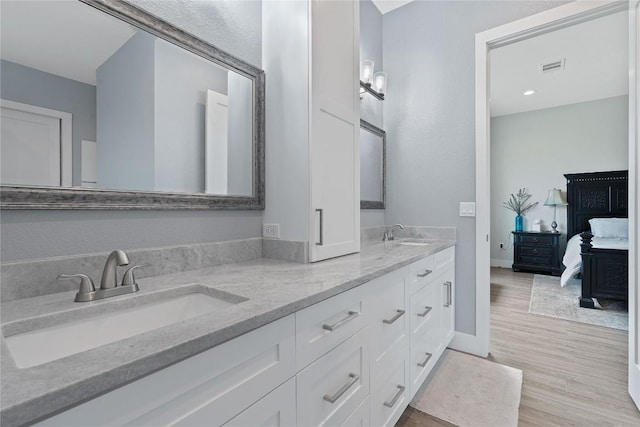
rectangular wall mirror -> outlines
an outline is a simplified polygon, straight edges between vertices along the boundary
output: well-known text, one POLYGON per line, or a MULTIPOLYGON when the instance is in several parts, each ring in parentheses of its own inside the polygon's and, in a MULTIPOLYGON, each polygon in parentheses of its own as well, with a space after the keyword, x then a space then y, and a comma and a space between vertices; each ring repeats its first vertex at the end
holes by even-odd
POLYGON ((200 40, 126 2, 118 0, 79 0, 75 1, 4 1, 2 5, 0 60, 1 155, 0 183, 2 187, 2 209, 264 209, 264 72, 200 40))
POLYGON ((360 146, 360 155, 361 209, 385 209, 385 171, 386 149, 386 135, 385 131, 361 119, 360 146))

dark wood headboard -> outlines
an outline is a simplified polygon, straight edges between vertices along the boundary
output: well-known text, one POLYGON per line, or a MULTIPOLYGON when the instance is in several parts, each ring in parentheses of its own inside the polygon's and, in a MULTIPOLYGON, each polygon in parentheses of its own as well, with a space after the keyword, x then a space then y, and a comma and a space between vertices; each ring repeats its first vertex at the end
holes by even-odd
POLYGON ((567 179, 567 218, 568 222, 567 231, 567 239, 584 231, 590 231, 588 220, 592 218, 619 217, 628 217, 628 171, 596 172, 589 173, 569 174, 564 175, 567 179))

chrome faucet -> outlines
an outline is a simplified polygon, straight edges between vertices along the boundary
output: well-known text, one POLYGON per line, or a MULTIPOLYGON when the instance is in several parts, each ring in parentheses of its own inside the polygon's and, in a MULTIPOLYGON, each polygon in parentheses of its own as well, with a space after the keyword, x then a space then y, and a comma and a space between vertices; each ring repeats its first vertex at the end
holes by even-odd
POLYGON ((129 264, 129 259, 125 252, 121 250, 113 250, 109 255, 105 264, 103 271, 101 280, 100 289, 109 289, 117 287, 117 266, 125 266, 129 264))
POLYGON ((142 266, 136 265, 131 267, 126 270, 123 276, 122 284, 118 287, 117 280, 117 270, 118 266, 125 266, 129 264, 129 260, 127 254, 121 250, 113 250, 108 257, 102 275, 100 289, 96 290, 91 278, 83 274, 77 274, 73 275, 61 274, 57 277, 58 280, 81 279, 80 288, 75 298, 75 302, 86 302, 129 293, 137 292, 139 288, 135 280, 134 270, 142 266))
POLYGON ((396 227, 402 229, 406 228, 401 224, 395 224, 395 225, 391 227, 391 228, 388 232, 384 232, 383 237, 383 241, 390 241, 394 240, 393 231, 396 227))

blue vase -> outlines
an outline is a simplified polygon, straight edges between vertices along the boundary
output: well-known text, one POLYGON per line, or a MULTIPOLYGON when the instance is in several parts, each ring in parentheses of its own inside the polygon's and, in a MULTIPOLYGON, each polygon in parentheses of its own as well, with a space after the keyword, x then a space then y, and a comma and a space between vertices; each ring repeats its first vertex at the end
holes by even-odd
POLYGON ((515 217, 515 231, 523 231, 523 216, 519 214, 515 217))

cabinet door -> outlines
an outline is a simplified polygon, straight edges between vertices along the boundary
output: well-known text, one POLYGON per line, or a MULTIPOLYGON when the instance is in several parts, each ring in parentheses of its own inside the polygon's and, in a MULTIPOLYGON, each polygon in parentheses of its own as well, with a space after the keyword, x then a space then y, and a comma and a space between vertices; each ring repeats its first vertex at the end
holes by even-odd
POLYGON ((359 132, 359 1, 312 0, 311 5, 311 106, 309 152, 311 186, 309 255, 312 262, 360 251, 360 208, 359 132))
POLYGON ((280 427, 295 426, 296 422, 296 395, 295 378, 292 378, 284 384, 277 388, 227 423, 223 427, 243 427, 250 426, 273 427, 280 427))

